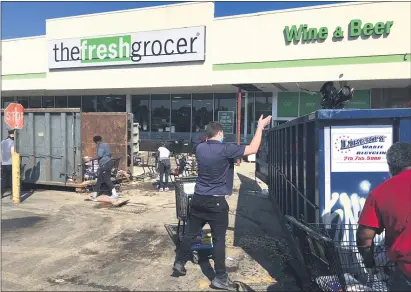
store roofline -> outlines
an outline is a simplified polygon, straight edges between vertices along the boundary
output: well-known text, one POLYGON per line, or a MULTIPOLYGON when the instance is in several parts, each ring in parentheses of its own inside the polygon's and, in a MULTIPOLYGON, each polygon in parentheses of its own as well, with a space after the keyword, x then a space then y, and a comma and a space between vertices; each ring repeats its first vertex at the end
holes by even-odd
MULTIPOLYGON (((373 4, 376 2, 349 2, 345 3, 341 3, 322 5, 294 8, 278 10, 274 10, 262 12, 251 13, 247 14, 241 14, 229 16, 219 17, 214 17, 214 21, 222 20, 233 19, 244 17, 251 17, 265 15, 283 13, 294 12, 299 11, 321 9, 328 8, 332 8, 345 6, 360 5, 369 4, 373 4)), ((98 13, 88 14, 73 16, 64 17, 58 18, 46 19, 46 22, 50 21, 70 19, 86 17, 119 13, 123 13, 133 11, 140 11, 144 10, 157 9, 166 7, 170 7, 188 5, 195 5, 200 4, 206 2, 186 2, 180 3, 167 5, 155 6, 139 8, 122 10, 113 11, 98 13)), ((46 38, 47 35, 41 35, 37 36, 33 36, 17 38, 13 38, 1 40, 1 42, 17 41, 22 40, 34 39, 39 38, 46 38)), ((383 3, 388 1, 382 1, 378 3, 383 3)), ((210 2, 215 2, 213 1, 207 1, 210 2)))
POLYGON ((33 36, 17 38, 13 38, 1 40, 2 44, 4 42, 17 41, 24 40, 37 39, 42 38, 46 38, 46 35, 39 35, 37 36, 33 36))

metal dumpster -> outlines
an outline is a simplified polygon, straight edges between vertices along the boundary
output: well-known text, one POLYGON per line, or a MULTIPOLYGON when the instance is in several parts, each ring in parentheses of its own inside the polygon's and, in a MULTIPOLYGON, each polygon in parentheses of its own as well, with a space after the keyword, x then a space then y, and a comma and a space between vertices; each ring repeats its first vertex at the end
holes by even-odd
MULTIPOLYGON (((101 135, 110 146, 114 157, 121 157, 119 169, 127 170, 128 137, 129 123, 128 124, 129 114, 125 113, 82 113, 80 109, 56 108, 49 109, 26 109, 24 115, 24 128, 18 131, 18 147, 21 158, 21 178, 23 183, 28 183, 77 187, 85 186, 89 183, 84 181, 83 156, 95 156, 96 147, 92 140, 94 135, 101 135)), ((7 136, 7 129, 3 119, 3 110, 1 120, 2 140, 7 136)))
POLYGON ((264 138, 267 145, 257 156, 256 176, 262 178, 268 185, 271 199, 277 204, 283 215, 288 215, 298 218, 302 217, 308 222, 326 223, 337 222, 344 224, 356 224, 369 191, 389 177, 386 159, 386 152, 393 143, 399 141, 411 142, 411 108, 406 109, 348 110, 320 110, 311 114, 290 121, 267 130, 264 138))

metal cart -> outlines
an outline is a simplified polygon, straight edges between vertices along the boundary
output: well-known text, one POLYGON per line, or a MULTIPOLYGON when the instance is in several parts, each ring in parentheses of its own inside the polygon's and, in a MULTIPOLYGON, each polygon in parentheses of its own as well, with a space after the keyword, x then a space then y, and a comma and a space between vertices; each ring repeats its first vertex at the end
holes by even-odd
POLYGON ((394 270, 394 265, 390 262, 386 256, 384 242, 384 234, 378 235, 375 239, 374 255, 376 264, 376 267, 372 269, 367 269, 363 264, 362 258, 356 246, 356 240, 355 236, 358 226, 357 224, 310 224, 290 216, 285 216, 286 224, 299 248, 303 259, 309 282, 306 286, 304 290, 337 292, 342 291, 346 292, 351 291, 375 291, 379 292, 388 291, 387 285, 391 275, 394 270))
MULTIPOLYGON (((189 220, 190 208, 190 202, 194 193, 195 182, 197 177, 192 176, 190 177, 177 178, 175 182, 176 208, 176 214, 178 221, 176 232, 177 235, 176 240, 177 247, 184 235, 186 226, 189 220)), ((209 236, 207 231, 203 230, 192 244, 193 259, 193 263, 197 264, 203 259, 207 259, 212 257, 212 249, 213 245, 211 236, 209 236)))
POLYGON ((178 240, 180 241, 185 232, 185 228, 188 220, 189 214, 190 201, 194 193, 195 183, 197 177, 191 176, 193 177, 188 177, 176 178, 174 182, 175 187, 176 207, 176 216, 178 221, 177 230, 178 240), (181 226, 183 231, 180 233, 181 226))

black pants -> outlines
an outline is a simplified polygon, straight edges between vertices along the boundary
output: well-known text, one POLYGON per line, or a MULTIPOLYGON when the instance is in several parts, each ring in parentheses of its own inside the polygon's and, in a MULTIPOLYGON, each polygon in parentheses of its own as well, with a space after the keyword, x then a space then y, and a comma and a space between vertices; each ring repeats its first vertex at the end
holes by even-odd
POLYGON ((114 187, 114 185, 112 181, 111 182, 111 177, 112 161, 108 162, 102 166, 99 167, 96 185, 95 188, 95 192, 97 192, 97 193, 101 191, 101 187, 104 182, 107 186, 109 191, 113 191, 112 190, 114 187))
POLYGON ((399 268, 398 266, 397 266, 388 284, 388 291, 393 291, 397 292, 404 291, 411 291, 411 278, 406 277, 399 268))
POLYGON ((1 168, 1 194, 3 194, 8 188, 12 188, 12 165, 2 165, 1 168))
POLYGON ((170 161, 167 159, 158 162, 158 167, 160 175, 159 186, 160 190, 162 188, 167 188, 168 186, 169 177, 170 173, 170 161))
POLYGON ((226 233, 228 226, 228 215, 229 207, 224 196, 214 197, 215 196, 194 195, 191 204, 187 230, 177 250, 176 261, 184 264, 192 254, 191 247, 192 242, 199 234, 206 223, 210 224, 213 242, 213 260, 214 260, 216 276, 221 276, 226 273, 225 256, 225 245, 226 233))

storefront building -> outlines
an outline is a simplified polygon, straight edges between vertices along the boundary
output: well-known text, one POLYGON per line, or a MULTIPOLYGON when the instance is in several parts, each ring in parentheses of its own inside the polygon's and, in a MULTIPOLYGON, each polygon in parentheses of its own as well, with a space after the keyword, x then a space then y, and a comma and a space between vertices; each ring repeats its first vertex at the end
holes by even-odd
POLYGON ((223 121, 228 141, 236 141, 236 128, 240 126, 241 142, 248 143, 252 137, 259 116, 272 114, 275 121, 285 121, 311 112, 320 108, 320 96, 304 90, 318 91, 324 81, 346 82, 356 89, 354 99, 345 108, 411 107, 411 2, 354 3, 320 6, 218 18, 214 18, 214 4, 210 2, 190 3, 46 20, 46 36, 6 40, 2 41, 2 108, 11 102, 20 102, 25 108, 79 107, 86 112, 132 112, 140 126, 141 138, 149 140, 190 140, 194 132, 203 130, 211 120, 223 121), (240 122, 237 126, 237 94, 242 89, 240 122))

